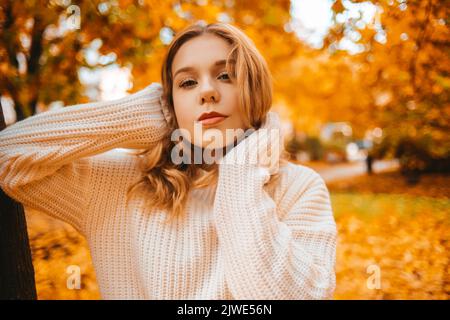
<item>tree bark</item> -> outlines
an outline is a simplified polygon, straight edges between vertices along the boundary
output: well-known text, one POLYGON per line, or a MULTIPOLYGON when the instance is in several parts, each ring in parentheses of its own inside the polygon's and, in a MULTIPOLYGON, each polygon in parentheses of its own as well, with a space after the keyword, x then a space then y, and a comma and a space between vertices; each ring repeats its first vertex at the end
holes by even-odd
MULTIPOLYGON (((0 189, 0 299, 5 300, 17 299, 28 300, 36 300, 37 296, 35 284, 34 271, 29 243, 26 221, 23 206, 6 195, 2 189, 0 189)), ((2 106, 0 101, 0 130, 3 130, 6 126, 4 119, 2 106)))

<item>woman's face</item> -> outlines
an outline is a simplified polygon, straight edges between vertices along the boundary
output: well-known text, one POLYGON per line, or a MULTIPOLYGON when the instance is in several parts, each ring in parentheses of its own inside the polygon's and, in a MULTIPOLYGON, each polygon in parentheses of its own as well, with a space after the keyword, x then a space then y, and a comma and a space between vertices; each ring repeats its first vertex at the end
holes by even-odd
POLYGON ((188 131, 190 136, 186 137, 191 143, 204 148, 219 148, 229 144, 230 140, 225 140, 226 134, 226 129, 240 129, 245 130, 243 118, 238 106, 238 90, 235 80, 231 78, 226 69, 225 61, 231 49, 231 45, 219 36, 209 34, 205 34, 189 40, 181 46, 174 58, 171 71, 173 76, 173 98, 176 117, 179 127, 188 131), (202 120, 206 114, 213 112, 221 114, 215 117, 212 113, 202 120))

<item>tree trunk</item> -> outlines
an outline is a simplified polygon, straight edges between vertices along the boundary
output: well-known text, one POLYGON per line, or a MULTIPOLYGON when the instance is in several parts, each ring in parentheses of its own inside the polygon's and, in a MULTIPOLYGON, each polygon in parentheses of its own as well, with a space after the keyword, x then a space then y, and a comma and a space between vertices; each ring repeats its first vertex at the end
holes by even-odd
MULTIPOLYGON (((33 300, 37 299, 34 274, 25 216, 23 206, 9 197, 0 188, 0 299, 4 300, 9 299, 20 299, 33 300)), ((6 127, 3 114, 3 110, 0 102, 0 131, 6 127)))

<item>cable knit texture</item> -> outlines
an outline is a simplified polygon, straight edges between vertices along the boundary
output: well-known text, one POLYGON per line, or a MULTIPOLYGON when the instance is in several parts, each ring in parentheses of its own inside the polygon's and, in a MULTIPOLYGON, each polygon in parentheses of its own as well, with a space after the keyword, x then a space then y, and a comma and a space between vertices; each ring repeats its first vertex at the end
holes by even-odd
MULTIPOLYGON (((142 90, 119 100, 82 104, 45 112, 11 125, 0 133, 0 186, 10 196, 28 207, 36 209, 70 224, 86 237, 89 245, 102 299, 332 299, 335 286, 335 255, 337 230, 331 207, 329 193, 323 179, 310 168, 290 163, 279 168, 280 178, 274 185, 266 184, 272 172, 270 167, 251 163, 220 163, 218 186, 194 189, 190 192, 184 218, 169 224, 163 224, 167 212, 150 208, 147 190, 136 190, 126 207, 126 192, 128 187, 140 178, 138 159, 125 149, 149 148, 161 138, 167 126, 161 98, 162 88, 159 83, 154 83, 142 90)), ((229 153, 238 152, 242 142, 229 153)), ((244 140, 251 144, 252 135, 244 140)))

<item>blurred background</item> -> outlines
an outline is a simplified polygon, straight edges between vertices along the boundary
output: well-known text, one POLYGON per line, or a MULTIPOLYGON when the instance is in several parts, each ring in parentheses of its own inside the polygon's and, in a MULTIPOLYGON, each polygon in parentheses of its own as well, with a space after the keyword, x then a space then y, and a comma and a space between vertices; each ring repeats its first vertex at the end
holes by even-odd
MULTIPOLYGON (((239 27, 252 39, 267 61, 274 78, 274 107, 282 116, 287 148, 293 162, 311 167, 320 173, 327 183, 339 232, 336 272, 337 278, 336 299, 450 299, 450 177, 450 102, 450 34, 449 25, 450 0, 381 0, 377 1, 323 0, 262 1, 244 0, 204 0, 178 1, 134 0, 73 1, 69 0, 0 0, 0 98, 6 122, 10 124, 40 112, 83 102, 116 99, 143 88, 152 82, 158 82, 163 55, 176 32, 193 23, 229 22, 239 27)), ((85 239, 69 226, 27 208, 26 213, 39 299, 99 299, 99 295, 89 251, 85 239), (81 289, 71 289, 67 287, 68 267, 72 265, 81 267, 81 289)))

